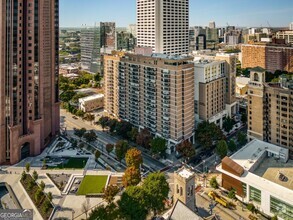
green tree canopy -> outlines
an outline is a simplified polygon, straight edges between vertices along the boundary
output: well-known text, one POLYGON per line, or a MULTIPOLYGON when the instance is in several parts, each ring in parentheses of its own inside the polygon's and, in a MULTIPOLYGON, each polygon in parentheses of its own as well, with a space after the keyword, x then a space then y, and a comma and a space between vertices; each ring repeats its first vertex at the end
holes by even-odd
POLYGON ((118 186, 110 185, 107 186, 107 187, 103 189, 103 193, 104 193, 103 197, 105 201, 109 204, 113 202, 114 201, 114 197, 116 196, 119 191, 119 190, 118 186))
POLYGON ((154 212, 155 216, 158 211, 162 211, 164 208, 164 202, 168 197, 169 190, 169 185, 164 174, 162 173, 151 173, 143 182, 143 183, 142 187, 148 197, 146 207, 154 212))
POLYGON ((232 152, 234 152, 237 148, 237 146, 235 142, 233 141, 235 140, 230 140, 228 143, 228 149, 232 152))
POLYGON ((115 151, 117 159, 121 162, 122 159, 125 158, 126 153, 129 147, 128 142, 123 140, 121 140, 117 142, 115 146, 115 151))
POLYGON ((86 133, 82 136, 86 139, 86 141, 89 143, 93 142, 97 140, 97 136, 95 132, 93 131, 91 131, 86 133))
POLYGON ((136 141, 137 144, 147 149, 151 148, 150 147, 150 143, 152 139, 152 137, 149 131, 147 130, 149 129, 145 129, 141 130, 137 136, 136 141))
POLYGON ((216 179, 216 177, 212 177, 210 180, 210 182, 209 182, 211 187, 215 188, 213 189, 218 189, 219 185, 216 179))
POLYGON ((223 127, 225 131, 229 133, 233 128, 234 122, 233 118, 232 120, 229 116, 227 117, 226 117, 223 123, 223 127))
POLYGON ((129 167, 125 170, 125 173, 122 179, 123 183, 124 186, 126 187, 130 186, 134 186, 138 184, 141 180, 141 176, 140 171, 139 169, 133 166, 129 167))
POLYGON ((195 149, 192 145, 188 140, 186 140, 177 145, 176 150, 183 156, 187 159, 191 158, 191 157, 195 156, 196 152, 195 153, 195 149))
POLYGON ((219 155, 222 160, 226 155, 227 157, 228 148, 227 144, 225 140, 222 140, 218 142, 216 149, 217 154, 219 155))
POLYGON ((157 137, 153 139, 150 144, 151 148, 151 151, 155 154, 159 153, 161 154, 165 153, 166 149, 167 149, 166 140, 162 138, 158 137, 157 137))

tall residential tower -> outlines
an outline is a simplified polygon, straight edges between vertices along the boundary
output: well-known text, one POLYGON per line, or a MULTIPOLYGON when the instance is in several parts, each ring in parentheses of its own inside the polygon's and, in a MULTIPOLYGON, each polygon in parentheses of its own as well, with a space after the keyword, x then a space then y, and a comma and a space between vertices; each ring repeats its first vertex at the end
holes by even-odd
POLYGON ((39 154, 59 130, 58 65, 59 0, 2 0, 0 4, 0 70, 0 144, 0 164, 13 164, 29 156, 35 155, 39 154))
POLYGON ((137 37, 138 41, 136 45, 144 47, 152 47, 154 53, 162 53, 170 55, 177 55, 188 54, 189 50, 189 0, 137 0, 137 37))

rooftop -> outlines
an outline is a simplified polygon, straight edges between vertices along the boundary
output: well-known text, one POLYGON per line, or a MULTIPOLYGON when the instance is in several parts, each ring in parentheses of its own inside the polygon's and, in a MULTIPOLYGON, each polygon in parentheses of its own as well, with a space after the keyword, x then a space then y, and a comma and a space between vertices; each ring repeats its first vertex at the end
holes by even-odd
POLYGON ((203 67, 212 65, 216 65, 222 63, 226 62, 225 61, 217 60, 206 59, 202 59, 200 60, 196 60, 194 63, 195 67, 203 67))
POLYGON ((88 101, 89 101, 101 98, 105 97, 104 96, 104 94, 94 94, 96 95, 89 96, 82 98, 79 99, 79 101, 85 101, 83 102, 88 101))
POLYGON ((194 173, 185 168, 183 168, 179 170, 178 169, 177 174, 180 175, 182 177, 187 179, 194 175, 194 173))
POLYGON ((288 161, 289 155, 289 150, 281 147, 258 140, 253 140, 244 147, 231 156, 230 158, 235 162, 244 168, 244 173, 240 177, 226 170, 221 164, 217 166, 217 170, 221 172, 234 178, 235 179, 261 190, 269 192, 273 196, 289 203, 289 204, 293 204, 293 161, 288 161), (283 175, 279 176, 281 172, 283 175), (274 163, 271 161, 275 161, 274 163))
POLYGON ((202 218, 200 217, 179 200, 178 199, 173 209, 170 217, 169 220, 187 220, 191 219, 196 220, 202 220, 202 218))

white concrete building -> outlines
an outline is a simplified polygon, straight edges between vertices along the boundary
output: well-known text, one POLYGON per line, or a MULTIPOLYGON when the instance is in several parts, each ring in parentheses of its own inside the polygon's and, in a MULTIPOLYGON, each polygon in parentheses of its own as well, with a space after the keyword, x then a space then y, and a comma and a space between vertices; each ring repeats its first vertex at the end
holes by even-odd
POLYGON ((238 198, 246 203, 253 203, 259 211, 271 216, 277 215, 279 219, 283 219, 287 220, 292 219, 293 209, 293 161, 289 160, 289 150, 281 147, 258 140, 253 140, 229 158, 227 157, 223 159, 221 164, 216 169, 222 173, 222 186, 229 191, 232 188, 236 189, 238 198))
POLYGON ((143 47, 152 47, 154 53, 162 53, 170 55, 177 55, 188 54, 189 50, 189 0, 137 0, 137 45, 143 47))
POLYGON ((79 109, 83 111, 84 112, 90 112, 95 110, 100 109, 104 107, 104 94, 98 94, 90 96, 89 96, 82 98, 79 99, 79 109))
POLYGON ((293 29, 289 31, 278 31, 276 34, 276 38, 281 39, 285 39, 285 42, 289 44, 293 44, 293 29))
POLYGON ((293 30, 293 23, 292 21, 289 25, 289 30, 293 30))

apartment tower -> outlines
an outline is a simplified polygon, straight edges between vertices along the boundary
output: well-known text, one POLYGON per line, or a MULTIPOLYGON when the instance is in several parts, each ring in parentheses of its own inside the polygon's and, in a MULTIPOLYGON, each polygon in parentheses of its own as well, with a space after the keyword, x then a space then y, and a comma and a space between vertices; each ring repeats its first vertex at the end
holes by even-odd
POLYGON ((140 129, 147 128, 152 134, 162 137, 167 140, 169 148, 167 152, 174 152, 176 145, 186 139, 193 141, 194 129, 194 65, 189 62, 193 59, 189 57, 179 58, 170 58, 169 56, 161 54, 154 54, 151 56, 145 56, 127 53, 123 55, 114 55, 104 56, 105 72, 105 110, 111 115, 129 122, 140 129))
POLYGON ((59 131, 58 67, 59 27, 59 0, 2 0, 0 4, 0 70, 0 80, 1 84, 0 89, 0 164, 14 164, 27 157, 39 154, 59 131))
POLYGON ((292 121, 293 115, 293 83, 292 76, 281 76, 279 83, 270 83, 265 81, 265 70, 259 67, 251 69, 250 80, 248 87, 248 137, 250 140, 255 139, 261 140, 287 148, 292 152, 290 152, 291 158, 293 155, 293 119, 292 121))
POLYGON ((161 53, 171 55, 177 55, 188 54, 189 50, 189 0, 137 0, 137 38, 138 40, 137 45, 143 47, 152 47, 154 53, 161 53))

